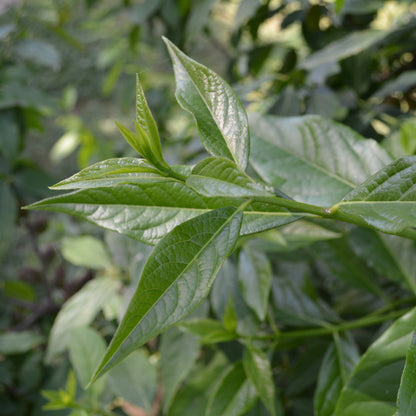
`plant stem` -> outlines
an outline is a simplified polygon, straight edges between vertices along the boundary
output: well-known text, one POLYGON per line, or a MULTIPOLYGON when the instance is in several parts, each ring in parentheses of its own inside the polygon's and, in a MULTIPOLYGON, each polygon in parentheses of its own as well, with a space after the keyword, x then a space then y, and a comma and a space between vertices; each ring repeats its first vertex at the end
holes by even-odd
POLYGON ((324 327, 289 331, 283 332, 281 331, 277 333, 273 334, 254 336, 248 336, 243 338, 261 340, 271 340, 282 341, 300 338, 298 339, 311 338, 326 335, 332 335, 339 332, 375 325, 387 321, 395 319, 400 317, 410 310, 411 308, 402 310, 394 311, 384 315, 371 315, 353 321, 343 322, 337 325, 328 325, 324 327))

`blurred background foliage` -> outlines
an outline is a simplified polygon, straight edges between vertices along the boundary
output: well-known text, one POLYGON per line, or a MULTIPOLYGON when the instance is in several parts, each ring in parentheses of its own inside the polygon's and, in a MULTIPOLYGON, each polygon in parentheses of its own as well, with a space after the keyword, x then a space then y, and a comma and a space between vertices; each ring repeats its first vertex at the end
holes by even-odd
MULTIPOLYGON (((247 109, 285 116, 320 114, 345 123, 365 136, 375 138, 396 157, 416 153, 416 6, 413 1, 351 0, 11 0, 0 2, 0 230, 1 285, 0 304, 0 408, 3 415, 103 414, 156 415, 163 410, 170 415, 200 414, 209 387, 234 347, 225 345, 223 355, 215 354, 215 348, 206 348, 202 354, 196 336, 173 329, 162 336, 161 341, 144 347, 86 394, 81 388, 90 375, 85 368, 93 367, 114 330, 150 248, 64 216, 22 211, 21 207, 49 194, 48 186, 90 164, 106 158, 135 155, 116 130, 115 119, 130 127, 134 119, 135 72, 139 75, 158 125, 167 159, 171 163, 192 163, 204 156, 192 120, 174 101, 173 72, 160 36, 165 35, 189 55, 221 74, 234 87, 247 109), (169 366, 169 356, 176 345, 181 371, 169 366), (163 374, 164 400, 162 405, 158 374, 163 374), (176 394, 177 388, 187 376, 187 385, 176 394)), ((285 405, 287 415, 310 415, 310 390, 315 372, 297 362, 294 371, 304 372, 304 386, 292 383, 293 375, 287 378, 285 405)), ((219 276, 210 305, 206 302, 197 312, 206 317, 209 308, 221 320, 227 311, 227 299, 221 297, 225 280, 219 276)), ((285 251, 307 244, 302 240, 286 241, 284 250, 276 236, 269 235, 268 250, 285 251)), ((310 267, 310 259, 296 266, 300 284, 312 298, 310 282, 304 281, 303 267, 310 267)), ((307 350, 310 356, 324 353, 318 341, 307 350)), ((370 293, 354 301, 364 310, 370 293)), ((235 267, 230 263, 222 273, 233 275, 235 267)), ((299 255, 297 251, 287 254, 289 263, 299 255)), ((285 264, 279 263, 279 273, 286 276, 285 264)), ((264 410, 258 406, 250 414, 261 415, 264 410)), ((259 325, 256 316, 244 325, 259 325)), ((346 308, 345 298, 338 305, 339 312, 346 308)), ((339 230, 326 231, 328 240, 339 230)), ((242 295, 235 295, 234 303, 242 302, 242 295)), ((282 366, 283 376, 290 371, 282 366)), ((340 251, 344 241, 337 240, 340 251)))

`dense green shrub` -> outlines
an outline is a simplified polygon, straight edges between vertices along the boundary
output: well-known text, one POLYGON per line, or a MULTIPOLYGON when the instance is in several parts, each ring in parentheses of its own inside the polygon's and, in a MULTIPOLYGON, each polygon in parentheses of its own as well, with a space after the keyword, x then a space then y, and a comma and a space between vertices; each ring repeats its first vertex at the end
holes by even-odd
POLYGON ((0 219, 3 232, 2 313, 0 344, 0 404, 4 414, 191 414, 367 415, 371 412, 388 415, 397 414, 411 414, 415 280, 414 245, 415 62, 414 7, 411 2, 299 1, 145 1, 57 3, 37 0, 1 17, 2 65, 0 73, 1 134, 0 219), (18 214, 18 207, 46 195, 49 171, 62 178, 78 166, 82 171, 54 187, 72 192, 34 204, 33 208, 69 213, 119 233, 72 221, 64 216, 28 211, 18 214), (173 90, 160 40, 161 34, 222 73, 232 84, 237 94, 215 73, 190 59, 168 41, 177 83, 177 101, 190 115, 172 104, 173 90), (129 107, 134 95, 134 73, 138 71, 136 133, 122 126, 134 117, 129 107), (38 141, 61 136, 50 152, 51 164, 38 141), (128 149, 107 121, 122 120, 118 127, 133 149, 128 149), (100 374, 110 370, 84 391, 101 358, 100 374), (144 98, 143 87, 155 116, 155 123, 144 98), (249 121, 237 95, 250 110, 249 121), (134 158, 134 149, 145 159, 134 158), (132 296, 125 318, 120 320, 132 296))

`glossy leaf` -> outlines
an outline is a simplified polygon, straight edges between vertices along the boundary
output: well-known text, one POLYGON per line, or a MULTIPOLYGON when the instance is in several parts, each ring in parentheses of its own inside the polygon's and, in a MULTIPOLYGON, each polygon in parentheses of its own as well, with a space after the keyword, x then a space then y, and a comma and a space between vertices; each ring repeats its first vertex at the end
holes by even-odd
POLYGON ((318 116, 310 116, 287 118, 250 114, 250 127, 255 134, 252 138, 250 162, 263 180, 299 201, 322 206, 330 206, 340 201, 345 195, 368 177, 382 168, 391 161, 390 156, 373 140, 365 139, 347 127, 318 116))
POLYGON ((249 152, 249 133, 246 113, 239 99, 229 85, 213 71, 191 59, 182 52, 170 41, 164 38, 173 62, 177 87, 176 92, 176 97, 180 105, 194 115, 201 140, 208 151, 215 156, 222 156, 232 160, 244 171, 247 165, 249 152))
POLYGON ((365 224, 370 227, 383 232, 398 234, 406 230, 407 228, 416 227, 416 157, 401 157, 376 173, 352 191, 338 204, 334 206, 331 210, 346 219, 352 219, 357 218, 365 224))
POLYGON ((199 344, 197 338, 191 334, 184 333, 173 327, 167 331, 161 336, 160 353, 160 362, 161 380, 163 387, 164 396, 163 405, 165 412, 167 412, 172 402, 176 392, 181 382, 184 381, 194 365, 199 353, 199 344))
POLYGON ((416 361, 416 331, 413 335, 412 341, 407 351, 406 357, 406 361, 400 384, 399 392, 398 393, 397 406, 398 416, 410 416, 416 413, 416 375, 415 371, 416 361))
POLYGON ((317 385, 314 397, 314 407, 316 416, 332 416, 338 399, 342 389, 346 382, 349 375, 359 359, 359 353, 355 344, 348 339, 338 338, 336 342, 331 344, 326 353, 321 366, 319 373, 317 385))
POLYGON ((407 350, 411 342, 416 322, 416 309, 414 309, 395 322, 373 343, 359 361, 341 394, 336 407, 335 416, 367 416, 373 414, 380 416, 392 416, 396 408, 396 399, 407 350))
POLYGON ((109 277, 100 277, 89 282, 65 303, 59 312, 55 320, 50 333, 46 357, 46 361, 49 363, 60 353, 64 351, 67 347, 71 337, 70 332, 72 328, 89 325, 100 310, 115 294, 119 288, 119 282, 109 277))
POLYGON ((237 167, 231 160, 221 157, 214 157, 205 159, 197 164, 193 169, 191 174, 187 179, 186 184, 192 188, 197 192, 208 197, 231 197, 274 196, 273 192, 268 191, 262 186, 256 182, 237 167))
POLYGON ((251 381, 246 378, 245 372, 242 363, 238 362, 225 373, 211 397, 204 416, 237 416, 242 415, 252 407, 257 399, 258 398, 257 393, 251 381))
MULTIPOLYGON (((111 180, 109 186, 85 189, 40 201, 27 208, 62 212, 82 218, 102 227, 112 230, 149 244, 155 244, 178 224, 214 209, 226 206, 237 206, 243 203, 243 199, 219 198, 209 198, 201 196, 191 189, 180 182, 171 179, 154 182, 124 183, 111 188, 111 180)), ((245 209, 243 224, 241 230, 241 235, 252 234, 295 221, 301 216, 291 213, 287 210, 274 205, 254 202, 245 209)))
POLYGON ((151 140, 152 149, 155 155, 163 160, 158 129, 154 119, 149 108, 142 86, 140 82, 138 74, 136 74, 136 121, 139 126, 146 132, 148 136, 151 140))
POLYGON ((263 252, 252 249, 248 244, 239 252, 238 275, 239 281, 244 298, 246 302, 256 313, 259 319, 263 321, 265 319, 271 287, 272 277, 272 272, 271 265, 267 257, 263 252))
POLYGON ((160 242, 150 255, 142 273, 139 283, 124 317, 118 328, 102 361, 96 373, 95 378, 112 368, 139 346, 143 344, 156 335, 174 324, 191 312, 206 297, 213 282, 223 263, 230 254, 238 238, 242 217, 241 211, 233 208, 222 208, 190 220, 178 226, 160 242))
POLYGON ((113 186, 124 183, 130 183, 152 181, 162 181, 171 179, 160 175, 160 172, 153 167, 144 159, 140 159, 128 157, 110 159, 97 163, 84 169, 70 177, 52 186, 51 189, 75 189, 113 186))
POLYGON ((269 411, 272 416, 276 416, 275 401, 275 389, 271 366, 270 362, 265 354, 261 350, 249 345, 244 349, 243 364, 246 375, 253 384, 260 398, 269 411))

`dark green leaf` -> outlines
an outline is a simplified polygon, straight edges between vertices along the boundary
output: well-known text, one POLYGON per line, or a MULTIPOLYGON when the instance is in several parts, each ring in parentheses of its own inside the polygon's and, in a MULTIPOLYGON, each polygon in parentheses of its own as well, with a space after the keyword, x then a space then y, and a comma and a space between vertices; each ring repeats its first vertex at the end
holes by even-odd
POLYGON ((20 138, 19 127, 18 122, 15 116, 16 113, 12 110, 7 111, 1 111, 0 114, 0 154, 3 154, 7 160, 13 163, 18 155, 20 142, 20 138))
POLYGON ((192 311, 206 297, 213 282, 223 263, 231 253, 238 238, 242 219, 242 212, 233 208, 221 208, 192 219, 178 226, 156 245, 145 266, 136 291, 124 316, 96 373, 95 378, 112 368, 139 346, 180 320, 192 311))
POLYGON ((367 416, 373 414, 379 416, 392 416, 396 408, 396 399, 407 350, 410 344, 416 323, 416 309, 413 309, 397 321, 374 342, 359 361, 341 394, 336 407, 335 416, 367 416))
POLYGON ((270 116, 253 115, 249 116, 252 129, 257 134, 252 137, 250 162, 264 180, 292 197, 296 200, 322 206, 329 206, 338 202, 357 185, 392 161, 390 157, 374 140, 365 140, 355 132, 344 126, 318 116, 308 116, 292 118, 281 118, 270 116))
POLYGON ((191 175, 186 179, 186 184, 192 188, 197 192, 208 197, 237 197, 272 196, 275 194, 267 190, 262 186, 256 182, 237 167, 231 160, 221 157, 214 157, 205 159, 197 164, 193 169, 191 175))
POLYGON ((243 364, 246 375, 253 384, 260 398, 269 411, 272 416, 276 416, 275 401, 275 389, 271 366, 270 362, 265 354, 260 350, 252 346, 248 345, 244 351, 243 364))
MULTIPOLYGON (((172 180, 152 178, 150 182, 130 183, 123 183, 111 188, 111 181, 104 180, 104 184, 110 187, 85 189, 64 195, 43 200, 32 205, 27 208, 67 213, 82 218, 102 227, 112 230, 149 244, 155 244, 178 224, 216 208, 227 206, 237 206, 243 203, 243 199, 219 198, 208 198, 201 196, 180 182, 172 180)), ((279 207, 264 203, 252 203, 245 209, 241 235, 256 233, 262 231, 295 221, 299 216, 279 207)))
POLYGON ((244 171, 247 165, 249 150, 249 136, 247 116, 243 107, 237 96, 228 84, 213 71, 189 58, 168 40, 164 38, 173 62, 177 86, 176 95, 178 101, 183 108, 194 115, 201 140, 208 151, 215 156, 223 156, 232 160, 244 171))
POLYGON ((411 227, 416 227, 416 157, 401 157, 384 168, 380 170, 348 194, 340 203, 335 205, 331 210, 340 214, 347 220, 352 220, 357 219, 366 225, 377 230, 389 233, 398 234, 411 227))
POLYGON ((345 384, 350 373, 359 359, 359 353, 355 344, 348 339, 338 338, 336 342, 331 344, 326 353, 319 372, 318 381, 314 397, 314 407, 316 416, 332 416, 338 399, 342 389, 345 384))
POLYGON ((295 264, 285 264, 281 263, 281 269, 272 282, 272 291, 275 311, 279 321, 298 326, 318 326, 325 325, 329 322, 333 322, 338 320, 337 316, 321 298, 316 299, 308 294, 302 289, 305 285, 305 268, 303 263, 295 264))
POLYGON ((6 252, 10 247, 11 242, 13 237, 16 224, 18 204, 9 184, 3 181, 0 181, 0 227, 2 234, 2 238, 0 241, 0 260, 6 252))
POLYGON ((210 399, 204 416, 237 416, 242 415, 250 409, 254 404, 258 397, 255 389, 252 383, 246 377, 242 363, 238 362, 225 373, 210 399))
POLYGON ((210 319, 189 319, 179 324, 180 328, 189 333, 200 337, 200 342, 204 344, 216 343, 221 342, 229 341, 236 338, 237 334, 226 329, 222 323, 216 320, 210 319))
POLYGON ((406 362, 400 384, 397 401, 397 406, 398 416, 411 416, 416 413, 416 403, 415 399, 416 391, 416 375, 415 371, 416 361, 416 331, 413 335, 412 341, 407 351, 406 358, 406 362))
POLYGON ((416 247, 416 243, 412 240, 376 232, 366 229, 358 227, 351 232, 351 246, 355 254, 366 262, 369 266, 377 271, 382 276, 394 282, 402 284, 416 293, 416 263, 414 260, 414 255, 416 247))

